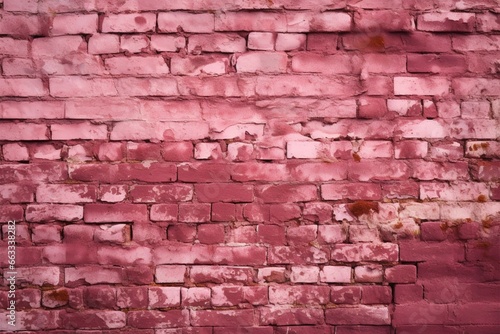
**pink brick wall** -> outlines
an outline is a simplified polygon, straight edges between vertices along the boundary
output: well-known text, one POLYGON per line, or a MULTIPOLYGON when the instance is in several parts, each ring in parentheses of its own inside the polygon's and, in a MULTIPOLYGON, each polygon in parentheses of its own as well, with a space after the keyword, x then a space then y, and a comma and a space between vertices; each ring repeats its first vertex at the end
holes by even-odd
POLYGON ((464 334, 498 334, 500 330, 500 7, 497 0, 126 0, 0 0, 0 201, 1 245, 0 331, 20 330, 24 333, 253 334, 464 334), (16 220, 16 327, 7 324, 9 266, 7 252, 10 220, 16 220))

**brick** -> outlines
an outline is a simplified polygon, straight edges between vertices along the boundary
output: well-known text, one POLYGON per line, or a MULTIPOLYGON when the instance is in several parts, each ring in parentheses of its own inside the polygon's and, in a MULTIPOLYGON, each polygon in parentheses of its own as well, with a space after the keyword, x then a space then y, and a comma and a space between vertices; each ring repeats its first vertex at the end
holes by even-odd
POLYGON ((369 97, 365 98, 361 98, 359 101, 359 107, 358 118, 389 118, 394 117, 389 113, 388 113, 386 101, 385 99, 369 97))
POLYGON ((402 0, 385 0, 381 1, 377 0, 363 0, 359 1, 355 0, 348 0, 349 5, 355 8, 372 9, 386 9, 401 8, 402 6, 402 0))
POLYGON ((0 203, 29 203, 34 201, 34 189, 31 185, 8 184, 0 185, 0 203))
POLYGON ((303 34, 286 34, 278 33, 276 40, 275 49, 278 51, 287 51, 300 50, 304 50, 306 46, 307 35, 303 34))
POLYGON ((135 185, 131 187, 129 195, 130 199, 135 203, 156 203, 188 201, 192 200, 193 196, 193 189, 191 185, 181 184, 162 184, 160 185, 135 185))
POLYGON ((252 326, 254 321, 254 314, 253 310, 194 310, 190 312, 191 318, 191 323, 195 326, 233 326, 237 327, 242 326, 252 326))
POLYGON ((465 57, 460 55, 451 55, 445 54, 439 55, 417 54, 408 54, 408 72, 419 73, 464 73, 467 69, 467 62, 465 57))
POLYGON ((0 54, 3 55, 17 57, 28 57, 28 48, 29 42, 24 40, 19 40, 8 37, 2 37, 0 40, 0 54))
POLYGON ((125 327, 126 323, 126 313, 119 311, 104 311, 83 311, 75 313, 64 313, 61 317, 64 324, 64 328, 68 328, 73 329, 77 328, 100 329, 113 329, 125 327))
POLYGON ((318 239, 323 242, 333 244, 343 242, 347 239, 347 235, 346 230, 343 226, 339 225, 323 225, 318 227, 318 239))
POLYGON ((296 72, 323 73, 324 74, 347 73, 351 73, 352 67, 351 58, 341 55, 323 55, 312 53, 298 53, 292 57, 292 70, 296 72))
POLYGON ((186 41, 185 37, 178 36, 164 35, 151 35, 151 48, 156 51, 162 52, 167 51, 172 52, 176 52, 180 50, 178 49, 183 49, 186 45, 186 41))
POLYGON ((354 162, 348 166, 349 179, 355 181, 359 181, 366 182, 364 181, 406 180, 410 173, 409 167, 405 163, 398 161, 383 162, 371 159, 373 160, 363 160, 360 162, 354 162))
POLYGON ((181 289, 182 297, 182 306, 189 306, 208 307, 210 306, 211 292, 210 288, 200 287, 195 287, 193 288, 185 288, 181 289))
POLYGON ((215 17, 215 31, 267 31, 265 32, 274 31, 278 31, 285 32, 287 27, 286 17, 283 13, 261 12, 245 12, 241 11, 239 12, 229 12, 220 14, 215 17))
POLYGON ((103 99, 97 98, 91 99, 81 99, 73 101, 66 101, 66 118, 73 119, 88 119, 92 120, 101 119, 113 120, 132 119, 137 119, 140 114, 139 105, 137 101, 128 100, 121 98, 118 99, 108 98, 103 99))
POLYGON ((70 177, 75 180, 86 181, 94 181, 98 180, 107 183, 114 183, 122 181, 133 180, 148 182, 169 182, 176 179, 176 169, 175 165, 168 163, 153 162, 144 164, 136 163, 131 164, 125 163, 113 165, 107 164, 98 164, 72 165, 70 169, 70 177))
POLYGON ((377 10, 373 11, 361 11, 354 16, 354 20, 355 26, 358 30, 365 31, 410 31, 414 30, 414 25, 412 16, 410 16, 409 12, 400 10, 397 11, 393 10, 377 10))
POLYGON ((107 133, 108 133, 106 125, 95 125, 88 122, 77 122, 79 123, 67 124, 55 124, 51 125, 52 140, 63 140, 84 139, 99 140, 103 140, 107 139, 107 133))
POLYGON ((330 309, 325 311, 325 320, 327 324, 331 324, 340 325, 344 324, 379 325, 383 325, 390 324, 391 321, 388 307, 382 306, 359 306, 354 308, 340 308, 330 309))
POLYGON ((498 153, 496 153, 500 151, 500 146, 497 142, 491 141, 467 141, 465 149, 466 156, 470 157, 481 158, 479 157, 493 158, 498 157, 498 153))
POLYGON ((331 256, 333 260, 343 262, 377 261, 378 262, 393 262, 398 260, 398 245, 389 243, 371 244, 359 243, 361 244, 354 244, 350 245, 346 244, 338 244, 333 246, 331 256))
POLYGON ((160 266, 157 266, 155 272, 155 282, 160 283, 183 283, 185 279, 186 271, 186 266, 180 265, 164 265, 160 266))
POLYGON ((291 21, 289 17, 289 31, 301 32, 301 31, 305 32, 309 31, 314 32, 343 32, 351 30, 351 24, 352 20, 351 16, 347 13, 339 12, 330 12, 326 11, 313 16, 306 17, 306 21, 308 26, 303 28, 299 26, 296 28, 293 27, 293 18, 291 21))
POLYGON ((248 36, 248 41, 247 45, 248 49, 253 50, 270 51, 274 50, 275 42, 276 38, 274 34, 269 32, 250 32, 248 36))
POLYGON ((179 224, 169 225, 167 232, 167 239, 173 241, 179 242, 192 243, 196 238, 196 227, 193 225, 179 224))
POLYGON ((53 184, 54 185, 45 184, 38 187, 36 191, 37 202, 66 203, 75 203, 92 202, 96 200, 96 190, 95 186, 79 185, 67 185, 61 184, 57 185, 53 184))
POLYGON ((427 13, 419 15, 417 19, 417 24, 418 30, 427 31, 435 31, 442 32, 446 31, 455 32, 472 32, 475 26, 476 20, 475 14, 471 13, 447 12, 441 12, 439 13, 427 13))
POLYGON ((2 21, 0 21, 0 34, 5 35, 10 35, 14 37, 19 37, 23 39, 27 39, 31 36, 38 36, 43 35, 46 29, 43 27, 41 18, 36 15, 14 15, 10 13, 4 12, 3 14, 2 21))
POLYGON ((352 277, 352 271, 351 267, 345 266, 324 266, 320 273, 320 281, 328 283, 351 283, 352 277))
POLYGON ((401 120, 398 124, 396 130, 403 138, 428 138, 432 139, 441 138, 445 138, 448 134, 448 129, 444 125, 444 123, 436 120, 401 120))
POLYGON ((156 204, 151 207, 150 215, 150 219, 154 221, 175 221, 177 220, 178 210, 177 204, 156 204))
POLYGON ((37 13, 38 11, 38 6, 37 1, 29 0, 18 1, 12 0, 4 0, 3 3, 4 10, 9 11, 16 12, 20 12, 37 13))
POLYGON ((396 143, 395 150, 395 159, 412 159, 423 158, 427 156, 428 152, 428 143, 424 141, 414 140, 407 140, 396 143))
POLYGON ((180 27, 183 32, 194 33, 209 33, 214 31, 214 15, 209 13, 195 14, 180 12, 167 12, 158 14, 158 27, 161 32, 169 32, 176 33, 180 27))
POLYGON ((438 77, 419 78, 417 77, 394 77, 394 89, 395 95, 445 95, 449 92, 450 86, 449 82, 446 78, 438 77))
POLYGON ((186 58, 179 57, 175 56, 171 58, 171 70, 172 74, 177 75, 190 75, 194 76, 199 75, 203 73, 210 75, 218 75, 225 74, 228 66, 229 62, 228 58, 224 56, 214 55, 207 56, 203 55, 204 56, 193 56, 186 58))
POLYGON ((86 43, 84 41, 81 36, 60 36, 56 37, 37 38, 32 41, 32 53, 34 58, 55 57, 55 58, 64 56, 68 55, 72 53, 76 53, 81 52, 87 49, 86 43))
POLYGON ((122 283, 123 277, 123 272, 121 268, 115 268, 111 269, 94 266, 80 266, 76 268, 65 268, 64 274, 66 286, 76 286, 83 282, 93 285, 96 284, 115 284, 122 283))
POLYGON ((112 54, 120 52, 120 40, 118 35, 110 34, 93 34, 90 38, 88 44, 88 50, 89 54, 112 54))
POLYGON ((450 243, 424 243, 408 242, 400 244, 400 257, 401 261, 417 262, 418 261, 426 261, 441 262, 446 261, 450 262, 457 261, 465 261, 465 254, 463 245, 450 243))
POLYGON ((271 52, 247 52, 237 58, 236 68, 237 72, 244 73, 282 73, 286 72, 288 58, 285 53, 271 52))
POLYGON ((392 289, 387 286, 363 286, 362 289, 362 294, 361 303, 369 305, 372 304, 390 304, 392 301, 392 289))
POLYGON ((461 103, 462 118, 470 119, 485 118, 485 119, 490 118, 490 103, 486 101, 482 102, 465 101, 461 103))
POLYGON ((382 282, 383 278, 383 268, 379 265, 364 265, 362 266, 358 266, 354 268, 354 277, 356 282, 365 283, 369 283, 382 282))
POLYGON ((163 308, 180 306, 181 298, 181 287, 149 287, 148 290, 149 308, 163 308))
POLYGON ((257 78, 256 93, 261 96, 336 96, 340 97, 357 95, 357 93, 360 89, 359 82, 355 81, 350 78, 340 76, 332 77, 321 77, 305 75, 282 75, 278 77, 269 77, 261 76, 257 78))
POLYGON ((439 305, 423 302, 419 303, 414 303, 410 305, 398 305, 395 309, 393 316, 393 323, 398 326, 406 324, 440 324, 448 322, 448 309, 446 305, 439 305))
POLYGON ((42 82, 40 79, 18 78, 13 78, 11 79, 0 79, 0 96, 28 97, 38 97, 47 95, 47 91, 44 87, 42 82))
POLYGON ((367 95, 371 96, 384 95, 392 94, 393 90, 393 86, 392 79, 384 76, 370 76, 364 80, 364 85, 367 91, 367 95))
POLYGON ((338 34, 318 33, 309 33, 307 37, 307 51, 323 51, 329 53, 333 53, 337 50, 338 42, 338 34))
POLYGON ((417 278, 416 266, 412 265, 397 265, 393 267, 386 268, 385 273, 385 280, 390 283, 415 283, 417 278))
POLYGON ((316 186, 310 185, 277 185, 275 186, 269 185, 265 186, 258 186, 256 189, 256 193, 257 197, 261 199, 266 203, 277 203, 311 201, 318 199, 316 186))
POLYGON ((216 160, 222 158, 223 153, 222 155, 221 145, 218 143, 198 143, 195 145, 194 152, 194 158, 200 160, 216 160))
POLYGON ((341 199, 362 200, 377 200, 381 199, 381 190, 380 185, 374 184, 354 183, 342 184, 322 184, 321 189, 322 198, 326 200, 337 200, 341 199))
POLYGON ((227 165, 218 163, 192 163, 179 166, 178 171, 178 177, 179 181, 188 182, 220 182, 229 181, 231 177, 230 172, 231 172, 227 165))
POLYGON ((475 201, 479 198, 485 198, 487 201, 489 189, 486 184, 481 183, 459 182, 451 185, 440 183, 420 183, 420 197, 423 199, 437 199, 445 201, 475 201))
POLYGON ((204 35, 191 35, 188 39, 188 53, 199 54, 200 51, 207 52, 229 53, 246 52, 246 40, 242 37, 236 34, 212 34, 208 35, 202 34, 204 35))
POLYGON ((236 219, 236 204, 230 203, 213 203, 212 206, 212 214, 211 216, 213 221, 235 221, 236 219))
POLYGON ((210 225, 202 225, 198 226, 198 235, 197 233, 198 241, 202 244, 220 244, 224 243, 225 237, 224 225, 220 224, 216 225, 212 224, 210 225))
POLYGON ((93 34, 97 32, 98 14, 69 14, 67 15, 57 15, 53 18, 52 22, 52 26, 49 33, 53 36, 68 35, 89 34, 93 34))
POLYGON ((477 25, 477 30, 483 32, 485 32, 500 31, 500 24, 498 21, 498 13, 496 14, 489 12, 485 12, 487 13, 478 14, 476 15, 477 25))
POLYGON ((180 203, 179 206, 179 221, 184 222, 206 222, 210 221, 210 217, 211 207, 209 203, 180 203))
POLYGON ((456 95, 490 96, 496 96, 500 90, 500 80, 495 79, 477 78, 457 78, 452 80, 452 87, 456 95))
POLYGON ((190 276, 193 282, 200 283, 214 283, 218 284, 225 283, 249 283, 253 281, 254 277, 254 270, 250 267, 245 267, 239 266, 235 267, 221 266, 195 266, 191 268, 190 276))
POLYGON ((233 306, 244 304, 256 305, 264 305, 268 303, 268 291, 267 287, 261 286, 250 287, 226 286, 215 286, 211 288, 211 302, 213 306, 220 306, 224 307, 233 306))
POLYGON ((156 23, 156 13, 143 13, 141 14, 123 14, 109 15, 105 16, 102 25, 102 32, 106 33, 109 32, 145 32, 154 30, 156 23))
POLYGON ((84 208, 84 220, 88 223, 103 223, 126 222, 143 221, 147 219, 147 209, 145 205, 139 204, 132 204, 122 203, 120 204, 87 204, 84 208))
POLYGON ((277 305, 310 305, 327 304, 329 301, 330 288, 326 286, 273 286, 269 288, 269 303, 277 305))
POLYGON ((500 37, 496 35, 486 36, 488 35, 465 35, 463 36, 457 36, 452 38, 453 49, 457 51, 498 51, 500 48, 500 37))
POLYGON ((203 202, 253 202, 253 187, 250 185, 244 185, 229 183, 212 183, 210 184, 201 184, 195 185, 195 191, 198 201, 203 202))
POLYGON ((379 54, 374 53, 362 55, 364 61, 363 65, 366 70, 371 73, 397 73, 406 72, 406 57, 401 55, 395 55, 379 54))
POLYGON ((110 96, 117 95, 117 91, 113 81, 109 79, 87 79, 76 77, 58 77, 49 79, 50 91, 50 95, 54 97, 81 97, 104 96, 110 96))
POLYGON ((423 286, 418 284, 400 284, 395 285, 394 296, 395 304, 415 303, 423 300, 423 286))
POLYGON ((127 313, 127 324, 134 328, 153 328, 160 330, 163 328, 171 328, 184 327, 189 324, 189 314, 188 310, 179 310, 173 309, 171 310, 162 311, 150 310, 145 310, 131 311, 127 313))
POLYGON ((163 57, 159 56, 139 57, 141 56, 132 56, 128 57, 114 57, 105 59, 105 64, 110 73, 114 75, 142 75, 159 76, 169 73, 169 68, 163 57))
POLYGON ((120 37, 120 50, 123 51, 133 53, 139 53, 142 51, 147 50, 148 47, 150 42, 148 37, 145 35, 125 35, 120 37))
POLYGON ((116 289, 116 303, 119 308, 145 308, 148 306, 148 302, 147 287, 121 287, 116 289))
POLYGON ((32 236, 32 240, 34 243, 38 243, 42 244, 56 242, 61 242, 61 235, 62 227, 57 225, 38 225, 33 228, 32 236))
POLYGON ((316 325, 324 323, 324 312, 322 309, 314 308, 293 308, 281 306, 267 306, 269 307, 262 308, 260 312, 260 318, 259 322, 262 324, 269 325, 283 326, 288 325, 316 325))
POLYGON ((11 58, 5 58, 2 63, 3 73, 6 76, 31 76, 36 74, 36 70, 35 65, 31 59, 11 58))
POLYGON ((83 207, 76 205, 67 205, 45 204, 32 204, 27 206, 26 211, 26 220, 30 222, 45 222, 53 220, 64 221, 75 221, 79 220, 83 218, 83 207))

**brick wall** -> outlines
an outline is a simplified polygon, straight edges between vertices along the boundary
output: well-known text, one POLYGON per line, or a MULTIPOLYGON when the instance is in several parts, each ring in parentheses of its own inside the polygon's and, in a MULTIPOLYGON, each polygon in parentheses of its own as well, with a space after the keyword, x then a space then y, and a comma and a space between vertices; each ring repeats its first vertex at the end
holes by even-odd
POLYGON ((127 0, 0 0, 0 147, 0 221, 2 225, 0 264, 3 274, 0 296, 1 331, 17 329, 24 333, 253 334, 418 334, 491 334, 500 332, 500 129, 500 7, 497 0, 127 0), (8 220, 16 220, 17 255, 16 327, 8 326, 8 220))

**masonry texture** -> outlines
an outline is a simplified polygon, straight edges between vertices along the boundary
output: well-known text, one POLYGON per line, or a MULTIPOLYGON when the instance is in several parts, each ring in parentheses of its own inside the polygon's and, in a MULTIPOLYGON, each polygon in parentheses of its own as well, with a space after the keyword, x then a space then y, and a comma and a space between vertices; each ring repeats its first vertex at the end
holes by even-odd
POLYGON ((57 334, 84 333, 177 334, 500 334, 500 6, 497 0, 133 0, 0 0, 0 201, 1 245, 0 331, 57 334), (7 242, 9 220, 17 221, 17 254, 16 327, 8 325, 7 242))

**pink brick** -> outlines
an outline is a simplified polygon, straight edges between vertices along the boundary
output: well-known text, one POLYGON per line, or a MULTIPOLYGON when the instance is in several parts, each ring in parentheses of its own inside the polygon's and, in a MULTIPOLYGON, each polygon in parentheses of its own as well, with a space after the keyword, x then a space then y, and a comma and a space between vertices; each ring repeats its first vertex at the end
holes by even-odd
POLYGON ((102 25, 102 32, 106 33, 109 32, 145 32, 150 31, 155 29, 156 23, 156 13, 143 13, 141 14, 123 14, 109 15, 105 16, 102 25))
POLYGON ((159 140, 178 141, 202 139, 208 136, 208 124, 204 122, 159 122, 155 123, 147 122, 139 122, 131 121, 129 122, 122 122, 116 123, 111 133, 110 140, 159 140))
POLYGON ((73 15, 69 14, 70 15, 57 15, 53 18, 52 22, 52 26, 50 32, 52 36, 67 35, 90 34, 96 33, 98 20, 98 14, 77 14, 73 15))
POLYGON ((10 13, 4 12, 2 18, 0 25, 0 34, 5 35, 11 35, 18 36, 23 38, 27 38, 30 36, 38 36, 43 35, 46 31, 42 25, 42 21, 40 17, 36 15, 14 15, 10 13))
POLYGON ((110 96, 117 95, 117 91, 113 79, 87 79, 73 76, 71 77, 64 77, 50 78, 49 84, 50 86, 50 95, 54 97, 81 97, 104 96, 110 96))
POLYGON ((96 140, 103 139, 107 139, 107 125, 96 125, 86 122, 82 123, 64 124, 55 124, 51 125, 52 140, 61 140, 84 139, 91 139, 96 140))
POLYGON ((488 101, 476 102, 471 101, 467 101, 461 103, 462 118, 473 119, 482 118, 486 118, 484 119, 490 118, 490 104, 488 101))
POLYGON ((182 296, 181 299, 182 306, 207 307, 211 306, 211 289, 207 287, 195 287, 191 288, 182 288, 181 291, 182 296))
POLYGON ((348 0, 349 5, 355 8, 372 9, 389 9, 400 8, 402 5, 403 0, 359 0, 361 1, 353 0, 348 0))
POLYGON ((10 79, 0 79, 0 96, 5 96, 28 97, 34 97, 47 95, 47 91, 44 87, 43 83, 40 79, 18 78, 14 78, 10 79))
POLYGON ((333 244, 341 242, 344 242, 347 238, 346 230, 343 226, 339 225, 323 225, 318 227, 318 239, 323 242, 333 244))
POLYGON ((374 11, 363 11, 354 17, 355 25, 357 29, 364 31, 366 30, 371 31, 373 30, 378 31, 410 31, 414 29, 414 25, 412 17, 407 11, 383 10, 378 10, 374 11))
POLYGON ((225 237, 224 225, 220 224, 213 224, 209 225, 202 225, 198 226, 198 231, 197 235, 198 241, 202 244, 220 244, 224 243, 225 237))
POLYGON ((500 150, 500 143, 492 141, 468 141, 465 148, 466 156, 478 158, 483 157, 491 158, 498 157, 500 150))
POLYGON ((203 73, 210 75, 220 75, 226 73, 226 68, 229 64, 228 58, 221 56, 213 56, 195 56, 187 58, 175 57, 171 58, 171 64, 172 74, 177 75, 199 75, 203 73))
POLYGON ((10 144, 4 144, 2 148, 3 156, 5 160, 10 161, 25 161, 29 160, 29 153, 27 148, 23 145, 17 143, 14 143, 10 144))
POLYGON ((193 35, 188 38, 188 53, 199 54, 201 51, 206 52, 214 52, 227 53, 246 52, 246 42, 244 38, 236 34, 211 34, 209 35, 193 35))
POLYGON ((392 79, 384 76, 370 76, 364 81, 364 85, 367 90, 367 95, 375 96, 378 95, 385 95, 392 94, 393 90, 393 84, 392 79))
POLYGON ((49 145, 39 144, 40 145, 32 146, 31 148, 31 152, 32 158, 36 159, 55 160, 60 160, 61 158, 61 149, 56 149, 53 145, 49 145))
POLYGON ((166 51, 175 52, 185 47, 186 45, 186 41, 185 37, 168 35, 151 35, 151 47, 153 50, 161 52, 166 51))
POLYGON ((498 12, 497 14, 489 12, 485 12, 487 13, 478 14, 476 15, 477 21, 477 30, 483 32, 500 31, 500 24, 498 21, 498 12))
POLYGON ((403 138, 445 138, 448 134, 448 129, 444 126, 443 122, 432 120, 417 120, 413 121, 409 120, 407 121, 403 120, 399 122, 396 130, 400 133, 403 138))
POLYGON ((123 287, 121 288, 117 288, 116 293, 116 305, 120 308, 147 308, 148 304, 147 299, 148 297, 147 292, 148 292, 146 287, 123 287))
POLYGON ((34 266, 27 268, 16 268, 18 277, 23 279, 23 281, 32 285, 41 286, 46 285, 57 286, 61 284, 61 272, 60 268, 53 266, 34 266))
POLYGON ((59 57, 86 50, 87 49, 86 44, 83 39, 79 36, 61 36, 57 37, 38 38, 33 40, 32 45, 32 53, 34 58, 53 57, 59 57))
MULTIPOLYGON (((309 30, 304 30, 302 31, 325 32, 335 32, 350 31, 352 19, 350 15, 346 13, 340 12, 324 12, 312 16, 309 22, 309 30)), ((297 30, 302 30, 301 28, 297 30)))
POLYGON ((323 55, 311 53, 299 53, 292 57, 292 70, 295 72, 306 72, 327 74, 344 73, 350 73, 352 69, 351 58, 341 55, 323 55))
POLYGON ((120 50, 120 41, 118 35, 108 34, 93 34, 90 38, 88 44, 88 52, 91 54, 107 54, 118 53, 120 50))
POLYGON ((224 283, 248 283, 253 281, 254 277, 254 273, 253 268, 240 266, 236 267, 220 266, 195 266, 191 268, 190 275, 193 282, 200 283, 205 283, 210 282, 219 284, 224 283))
POLYGON ((317 200, 318 198, 316 186, 312 185, 289 185, 286 184, 282 185, 272 185, 258 186, 256 190, 256 194, 258 198, 262 199, 266 203, 282 203, 289 202, 310 201, 317 200))
POLYGON ((395 95, 444 95, 448 93, 450 88, 450 83, 446 78, 438 77, 419 78, 417 77, 394 77, 394 89, 395 95))
POLYGON ((88 223, 104 223, 125 222, 143 221, 147 219, 147 209, 146 205, 140 204, 130 204, 126 203, 116 204, 99 204, 87 204, 84 208, 84 220, 88 223))
POLYGON ((214 21, 215 23, 214 15, 209 13, 196 14, 181 12, 167 12, 158 14, 158 27, 161 32, 167 32, 176 33, 180 27, 180 29, 185 32, 192 33, 209 33, 214 31, 214 21))
POLYGON ((34 64, 31 59, 11 58, 5 58, 2 63, 3 72, 5 76, 14 76, 18 75, 25 76, 30 76, 36 74, 36 69, 34 64))
POLYGON ((416 266, 412 265, 396 265, 396 266, 385 269, 385 278, 387 282, 392 283, 414 283, 417 278, 417 270, 416 266))
MULTIPOLYGON (((94 240, 98 242, 113 243, 121 243, 130 242, 131 238, 130 231, 130 226, 125 224, 116 224, 112 225, 102 225, 94 231, 94 240)), ((98 255, 102 255, 99 252, 98 255)))
POLYGON ((378 265, 365 265, 361 266, 354 267, 354 276, 356 282, 365 283, 369 283, 382 282, 383 276, 383 271, 382 266, 378 265))
POLYGON ((314 283, 318 282, 319 278, 319 268, 314 266, 299 266, 301 267, 296 266, 292 266, 290 278, 291 282, 298 283, 314 283))
POLYGON ((156 267, 155 273, 156 283, 183 283, 185 278, 186 272, 186 266, 182 265, 164 265, 156 267))
POLYGON ((279 33, 277 35, 275 49, 278 51, 284 51, 303 50, 305 49, 307 36, 304 34, 287 34, 279 33))
POLYGON ((193 155, 193 151, 192 142, 179 142, 165 143, 163 147, 162 154, 163 158, 167 161, 185 161, 190 159, 193 155))
POLYGON ((407 140, 396 143, 395 150, 395 159, 410 159, 423 158, 427 156, 428 152, 428 143, 424 141, 414 140, 407 140))
POLYGON ((156 204, 151 207, 150 218, 151 220, 156 221, 176 221, 178 212, 177 204, 156 204))
POLYGON ((348 170, 348 176, 350 180, 366 182, 364 181, 389 180, 406 180, 410 172, 408 167, 405 163, 398 161, 383 162, 371 159, 373 160, 363 160, 359 162, 354 162, 349 165, 348 170))
POLYGON ((351 283, 352 271, 351 267, 345 266, 324 266, 320 273, 320 281, 328 283, 351 283))
POLYGON ((496 96, 500 91, 500 79, 474 78, 455 78, 452 82, 452 87, 456 95, 462 96, 466 95, 483 96, 496 96))
POLYGON ((262 308, 260 315, 260 324, 276 325, 282 327, 286 325, 293 325, 294 328, 297 325, 316 325, 324 323, 324 313, 321 309, 300 307, 296 308, 282 307, 271 306, 271 307, 262 308))
MULTIPOLYGON (((29 42, 25 40, 19 40, 8 37, 2 37, 0 40, 0 54, 8 56, 21 57, 28 57, 28 48, 29 42)), ((5 3, 4 6, 5 8, 5 3)))
POLYGON ((307 39, 307 50, 312 51, 323 51, 329 53, 333 53, 337 50, 338 42, 338 35, 334 34, 320 33, 309 33, 307 39))
POLYGON ((123 51, 133 53, 139 53, 142 51, 146 50, 149 46, 149 39, 147 36, 143 35, 125 35, 120 37, 120 50, 123 51))
POLYGON ((94 98, 92 99, 81 99, 73 101, 66 101, 66 108, 65 112, 66 118, 73 119, 89 119, 93 120, 98 119, 118 120, 125 119, 136 119, 140 114, 138 101, 127 100, 122 98, 118 99, 106 98, 104 99, 94 98))
POLYGON ((423 73, 427 72, 432 73, 464 73, 467 68, 467 63, 465 57, 460 55, 449 55, 445 54, 441 55, 413 54, 408 54, 408 72, 423 73))
POLYGON ((17 12, 22 12, 37 13, 38 11, 38 6, 37 1, 29 0, 22 0, 18 1, 14 0, 4 0, 3 2, 4 10, 8 11, 17 12))
POLYGON ((73 205, 65 205, 43 204, 32 204, 27 206, 26 211, 26 220, 30 222, 44 222, 53 220, 68 221, 75 221, 79 220, 83 218, 83 209, 81 206, 73 205))
POLYGON ((341 184, 337 183, 331 184, 322 184, 321 189, 322 198, 326 200, 337 200, 341 199, 362 200, 381 200, 381 190, 380 185, 374 184, 352 183, 345 183, 341 184))
POLYGON ((406 72, 406 57, 403 55, 372 54, 371 54, 363 54, 364 63, 364 67, 368 72, 375 73, 397 73, 406 72))
POLYGON ((378 229, 372 228, 365 226, 352 225, 349 229, 349 241, 353 243, 368 242, 372 242, 379 241, 380 237, 378 229))
POLYGON ((36 194, 37 198, 37 202, 64 203, 93 202, 96 198, 96 190, 95 186, 79 185, 66 185, 62 184, 56 185, 50 185, 42 185, 37 188, 36 194))
POLYGON ((359 110, 358 114, 359 118, 389 118, 394 117, 388 113, 386 101, 385 99, 369 97, 366 98, 361 98, 359 101, 359 110))
POLYGON ((13 141, 40 140, 48 140, 47 126, 45 124, 25 123, 0 123, 0 140, 13 141))
POLYGON ((149 308, 163 308, 180 306, 180 301, 181 294, 180 287, 150 287, 148 290, 149 308))
POLYGON ((326 304, 329 302, 330 288, 326 286, 308 286, 305 285, 301 286, 272 286, 269 290, 269 301, 271 304, 284 305, 311 305, 326 304))
POLYGON ((132 56, 130 57, 121 57, 107 58, 105 61, 105 65, 112 75, 144 75, 159 76, 169 73, 169 68, 162 56, 152 56, 146 57, 132 56))
POLYGON ((180 203, 179 206, 179 221, 184 222, 208 222, 210 219, 211 206, 207 203, 180 203))
POLYGON ((340 308, 330 309, 325 312, 325 321, 329 324, 344 324, 360 325, 386 325, 391 323, 391 318, 389 312, 389 308, 386 306, 367 306, 363 305, 353 308, 340 308))
POLYGON ((253 50, 271 51, 274 50, 275 42, 276 38, 273 33, 265 32, 251 32, 248 36, 248 49, 253 50))
POLYGON ((484 35, 465 35, 461 36, 452 37, 453 49, 459 51, 498 51, 500 48, 500 37, 497 35, 490 35, 492 36, 484 35))
POLYGON ((392 291, 391 287, 385 286, 375 286, 364 286, 362 289, 362 294, 361 303, 366 304, 388 304, 392 303, 392 291))
POLYGON ((261 76, 257 78, 256 93, 261 96, 349 96, 355 95, 360 91, 359 82, 346 77, 338 77, 334 78, 303 75, 299 76, 295 75, 282 75, 271 77, 261 76))
POLYGON ((417 24, 418 30, 429 31, 433 31, 472 32, 475 26, 475 15, 472 13, 444 12, 438 13, 426 13, 418 16, 417 20, 417 24))
POLYGON ((239 56, 237 60, 236 68, 238 72, 243 73, 254 73, 258 72, 267 73, 281 73, 286 72, 288 58, 285 53, 257 52, 250 52, 239 56))
POLYGON ((215 31, 280 31, 285 32, 287 23, 285 15, 281 13, 261 12, 228 12, 218 15, 215 19, 215 31))
MULTIPOLYGON (((173 309, 165 311, 148 310, 132 311, 127 314, 127 321, 128 325, 134 328, 170 328, 185 327, 189 325, 189 314, 188 310, 179 310, 173 309)), ((132 331, 137 333, 137 330, 132 331)))
POLYGON ((461 112, 460 111, 460 106, 457 102, 453 101, 439 101, 441 102, 437 102, 438 115, 443 118, 451 118, 460 116, 461 112))
POLYGON ((442 183, 420 183, 420 195, 421 199, 437 199, 445 201, 474 201, 481 197, 482 198, 488 198, 489 189, 485 184, 481 183, 462 182, 449 185, 442 183))

